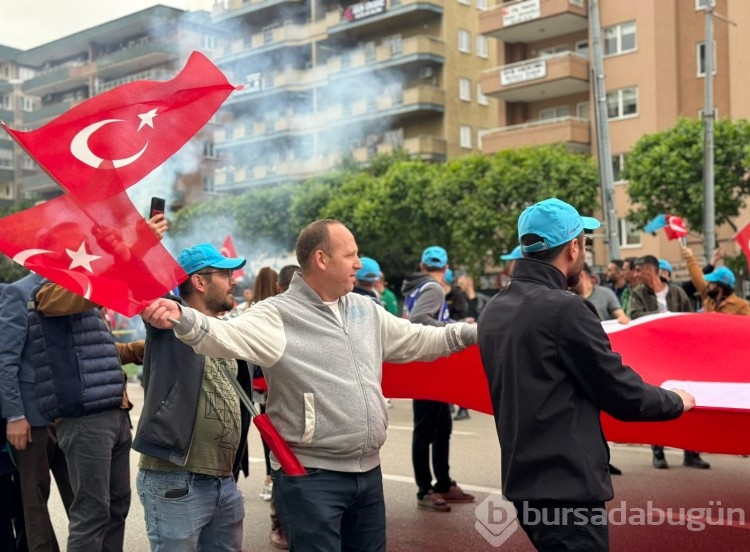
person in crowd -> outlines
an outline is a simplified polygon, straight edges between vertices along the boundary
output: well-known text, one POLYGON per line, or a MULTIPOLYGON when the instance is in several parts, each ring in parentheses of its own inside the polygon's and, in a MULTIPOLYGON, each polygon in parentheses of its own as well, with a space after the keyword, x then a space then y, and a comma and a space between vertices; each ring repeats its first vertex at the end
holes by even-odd
POLYGON ((460 323, 437 327, 414 324, 390 314, 369 299, 352 293, 355 272, 361 268, 355 238, 345 225, 329 218, 312 222, 300 232, 295 249, 302 273, 293 277, 288 291, 258 303, 241 316, 228 321, 218 320, 164 298, 156 300, 141 313, 144 320, 161 329, 170 329, 199 353, 224 358, 242 358, 263 368, 269 389, 268 416, 308 473, 301 476, 286 476, 274 454, 274 490, 278 513, 291 547, 298 551, 341 550, 384 551, 386 547, 385 509, 379 451, 385 439, 387 412, 381 386, 382 363, 430 360, 462 349, 476 342, 476 326, 460 323))
POLYGON ((395 316, 398 316, 400 312, 399 307, 398 300, 395 293, 388 287, 384 273, 381 270, 380 278, 376 283, 375 288, 379 295, 382 303, 387 312, 395 316))
POLYGON ((608 286, 616 294, 619 303, 623 293, 628 286, 629 285, 623 271, 624 261, 620 259, 613 259, 608 264, 606 269, 605 278, 608 286))
MULTIPOLYGON (((440 401, 413 399, 414 423, 412 445, 412 459, 417 487, 417 507, 432 511, 449 512, 451 503, 465 503, 474 501, 474 496, 464 492, 450 476, 449 458, 452 423, 450 405, 440 401), (435 473, 434 485, 430 462, 435 473)), ((413 323, 436 327, 446 327, 451 321, 443 284, 448 267, 448 256, 446 250, 439 246, 430 246, 423 251, 418 272, 408 277, 403 283, 404 307, 404 317, 413 323)))
POLYGON ((379 265, 375 259, 364 257, 360 257, 361 268, 355 274, 355 284, 352 292, 371 298, 377 305, 382 305, 377 289, 377 285, 380 279, 381 271, 379 265))
MULTIPOLYGON (((717 267, 722 266, 725 255, 725 251, 721 247, 717 247, 713 252, 707 263, 702 269, 703 274, 709 274, 717 267)), ((702 299, 691 278, 682 283, 682 286, 689 298, 696 300, 695 306, 696 310, 702 307, 702 299)))
MULTIPOLYGON (((660 268, 658 259, 650 254, 636 260, 635 270, 639 277, 642 284, 633 291, 631 299, 631 317, 635 319, 651 314, 670 312, 693 312, 692 304, 681 286, 670 283, 659 275, 660 268)), ((685 450, 683 460, 683 465, 700 469, 710 469, 710 464, 701 458, 698 452, 685 450)), ((655 469, 667 469, 668 465, 664 452, 664 447, 660 445, 652 445, 653 454, 652 463, 655 469)))
POLYGON ((592 304, 565 290, 576 285, 585 262, 586 230, 594 230, 600 226, 594 218, 582 217, 574 207, 553 197, 524 209, 517 224, 524 257, 516 262, 512 285, 500 291, 485 307, 478 324, 480 353, 487 377, 502 454, 501 466, 503 495, 515 505, 521 526, 537 550, 610 550, 605 501, 611 500, 614 494, 608 469, 609 451, 600 422, 601 410, 621 420, 672 420, 695 405, 693 397, 684 391, 669 391, 645 383, 636 372, 622 364, 621 358, 613 350, 592 304), (576 515, 561 516, 565 510, 576 515))
MULTIPOLYGON (((146 356, 144 363, 144 404, 132 448, 141 453, 136 485, 144 511, 147 534, 153 550, 213 550, 240 551, 242 547, 244 505, 234 477, 246 447, 249 413, 241 411, 240 401, 226 371, 232 372, 249 392, 250 378, 247 362, 198 354, 176 338, 173 332, 158 328, 147 323, 146 356)), ((179 287, 181 303, 215 319, 232 307, 235 283, 233 272, 245 266, 245 258, 226 258, 210 244, 203 243, 185 249, 178 255, 178 262, 189 276, 179 287)))
POLYGON ((623 260, 623 266, 622 273, 627 283, 620 296, 620 303, 627 316, 631 317, 630 304, 633 290, 637 288, 640 284, 640 278, 638 273, 635 269, 636 257, 628 257, 623 260))
POLYGON ((671 282, 672 276, 673 268, 671 264, 668 260, 664 259, 658 259, 659 271, 659 277, 667 282, 671 282))
POLYGON ((739 297, 735 294, 734 287, 736 279, 734 273, 726 267, 718 267, 706 275, 702 271, 689 248, 683 246, 682 254, 686 262, 692 283, 703 300, 703 308, 705 312, 716 312, 732 314, 750 315, 750 306, 746 300, 739 297))
POLYGON ((590 268, 587 264, 584 264, 577 286, 574 289, 575 293, 587 300, 595 307, 597 314, 602 321, 615 319, 621 324, 628 324, 631 320, 625 313, 620 304, 614 291, 607 287, 596 284, 590 268))
POLYGON ((43 278, 38 274, 32 273, 6 286, 0 296, 0 403, 3 417, 7 419, 7 442, 12 448, 13 459, 17 468, 28 550, 32 552, 59 552, 60 549, 47 508, 53 476, 67 515, 73 500, 73 492, 70 482, 65 454, 59 446, 55 424, 44 418, 37 407, 35 378, 28 318, 28 304, 33 289, 39 285, 43 278))

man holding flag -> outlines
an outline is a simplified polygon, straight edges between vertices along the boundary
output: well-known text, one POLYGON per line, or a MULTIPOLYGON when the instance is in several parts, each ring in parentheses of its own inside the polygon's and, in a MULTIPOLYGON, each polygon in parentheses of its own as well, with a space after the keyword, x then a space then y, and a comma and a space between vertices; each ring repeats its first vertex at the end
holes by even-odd
POLYGON ((734 293, 735 278, 734 273, 726 267, 718 267, 708 274, 704 274, 689 248, 683 246, 682 251, 692 282, 702 299, 705 312, 718 312, 731 314, 750 315, 750 305, 746 300, 739 297, 734 293))

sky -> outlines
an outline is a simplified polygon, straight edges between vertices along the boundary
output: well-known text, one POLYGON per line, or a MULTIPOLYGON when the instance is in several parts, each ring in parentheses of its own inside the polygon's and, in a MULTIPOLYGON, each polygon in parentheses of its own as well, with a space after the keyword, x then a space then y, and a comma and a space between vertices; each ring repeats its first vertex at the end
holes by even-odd
POLYGON ((214 0, 165 0, 158 2, 151 0, 126 0, 119 2, 111 0, 0 0, 0 44, 23 50, 29 49, 74 33, 159 4, 187 10, 204 10, 211 11, 214 0))

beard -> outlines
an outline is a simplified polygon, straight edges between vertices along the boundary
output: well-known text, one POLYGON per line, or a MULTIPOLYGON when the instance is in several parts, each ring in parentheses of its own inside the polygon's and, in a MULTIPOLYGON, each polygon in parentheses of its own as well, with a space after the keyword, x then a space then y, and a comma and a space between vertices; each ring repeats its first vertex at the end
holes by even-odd
POLYGON ((577 287, 580 280, 581 273, 580 271, 573 275, 568 275, 567 280, 567 285, 568 289, 573 289, 574 291, 577 287))
POLYGON ((707 296, 712 299, 712 300, 717 301, 718 298, 721 290, 718 288, 714 288, 716 289, 711 289, 707 290, 707 296))

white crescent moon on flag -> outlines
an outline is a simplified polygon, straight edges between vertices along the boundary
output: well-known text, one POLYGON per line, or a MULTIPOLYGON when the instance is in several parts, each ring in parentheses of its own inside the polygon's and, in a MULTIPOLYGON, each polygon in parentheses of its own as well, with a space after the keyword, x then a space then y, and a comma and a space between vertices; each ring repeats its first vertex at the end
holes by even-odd
POLYGON ((23 266, 25 266, 26 261, 31 257, 39 254, 52 253, 52 251, 40 249, 29 249, 18 252, 15 256, 11 257, 13 261, 23 266))
MULTIPOLYGON (((71 142, 70 150, 74 157, 93 168, 98 168, 105 160, 95 155, 90 149, 88 145, 89 138, 98 130, 105 125, 116 122, 124 122, 123 120, 117 119, 108 119, 91 124, 77 133, 71 142)), ((138 159, 146 150, 148 146, 148 140, 143 148, 133 156, 122 159, 114 159, 110 160, 113 164, 115 168, 123 167, 132 163, 138 159)))
POLYGON ((668 223, 670 228, 675 231, 678 232, 687 232, 686 228, 682 225, 676 222, 674 217, 669 217, 668 223))

